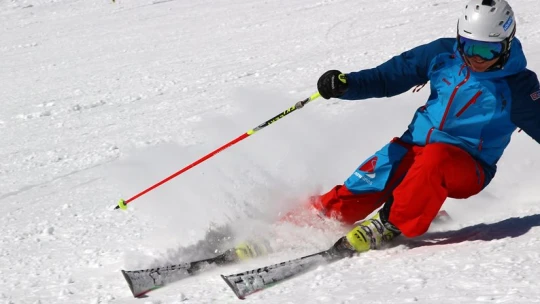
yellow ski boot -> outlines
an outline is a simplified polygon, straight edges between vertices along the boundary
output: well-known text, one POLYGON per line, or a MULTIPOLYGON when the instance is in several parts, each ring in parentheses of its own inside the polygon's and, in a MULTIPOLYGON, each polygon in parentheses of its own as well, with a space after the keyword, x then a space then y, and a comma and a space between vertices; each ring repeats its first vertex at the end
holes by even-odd
POLYGON ((365 220, 349 232, 346 236, 346 238, 350 245, 359 253, 367 251, 371 249, 378 249, 400 234, 399 230, 394 226, 388 222, 384 223, 381 221, 379 212, 370 219, 365 220))
POLYGON ((239 244, 234 248, 237 256, 239 260, 245 260, 257 257, 266 255, 272 252, 271 248, 269 243, 264 241, 247 241, 239 244))

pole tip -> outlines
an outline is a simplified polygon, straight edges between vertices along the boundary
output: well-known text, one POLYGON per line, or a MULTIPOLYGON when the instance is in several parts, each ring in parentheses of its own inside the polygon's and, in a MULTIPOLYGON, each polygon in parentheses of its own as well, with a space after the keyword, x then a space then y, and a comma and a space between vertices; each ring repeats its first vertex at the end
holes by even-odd
POLYGON ((127 210, 127 206, 125 202, 125 200, 121 199, 120 200, 118 204, 115 208, 115 210, 118 209, 127 210))

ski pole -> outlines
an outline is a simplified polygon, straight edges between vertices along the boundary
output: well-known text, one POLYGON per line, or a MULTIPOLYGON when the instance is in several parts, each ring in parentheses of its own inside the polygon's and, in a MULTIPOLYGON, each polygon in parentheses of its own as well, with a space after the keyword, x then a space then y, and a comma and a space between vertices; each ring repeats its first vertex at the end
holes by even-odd
POLYGON ((241 135, 237 138, 222 146, 189 165, 157 183, 130 198, 126 200, 120 199, 119 204, 113 209, 121 209, 126 210, 128 204, 138 198, 156 188, 169 181, 190 169, 210 158, 218 153, 239 142, 260 130, 276 122, 296 110, 302 108, 306 104, 319 97, 320 97, 319 91, 309 97, 296 103, 296 104, 265 122, 241 135))

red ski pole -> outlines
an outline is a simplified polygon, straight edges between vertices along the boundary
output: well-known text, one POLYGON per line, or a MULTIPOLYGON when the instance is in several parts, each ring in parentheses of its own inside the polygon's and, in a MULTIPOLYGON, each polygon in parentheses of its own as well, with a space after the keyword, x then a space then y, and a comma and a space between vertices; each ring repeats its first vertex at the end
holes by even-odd
POLYGON ((201 163, 224 150, 233 145, 239 142, 260 130, 272 124, 298 109, 302 108, 306 104, 321 96, 318 92, 303 100, 298 102, 293 106, 254 128, 248 131, 237 138, 222 146, 189 165, 157 183, 130 198, 126 200, 121 199, 115 209, 127 209, 127 205, 131 202, 176 177, 201 163))

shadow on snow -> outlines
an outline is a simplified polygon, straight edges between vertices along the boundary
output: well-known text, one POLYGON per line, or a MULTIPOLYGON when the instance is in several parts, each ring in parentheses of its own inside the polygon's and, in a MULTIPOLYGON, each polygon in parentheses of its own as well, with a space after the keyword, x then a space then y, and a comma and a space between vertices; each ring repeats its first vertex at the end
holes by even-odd
POLYGON ((540 225, 540 214, 521 217, 516 217, 507 219, 494 223, 487 224, 483 223, 463 228, 458 230, 428 233, 414 239, 405 239, 397 242, 408 246, 412 248, 416 247, 436 245, 453 244, 469 241, 489 241, 507 238, 514 238, 525 234, 532 228, 540 225))

